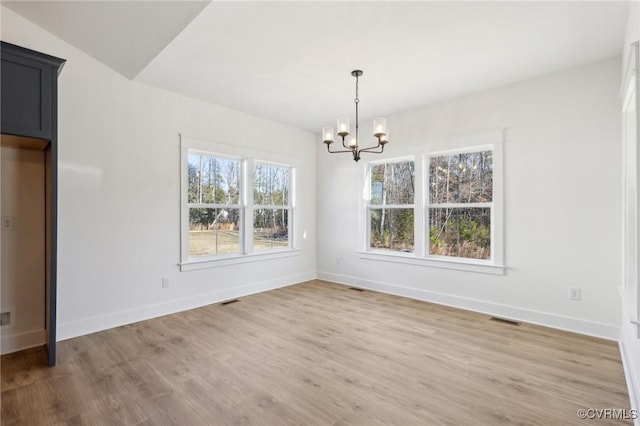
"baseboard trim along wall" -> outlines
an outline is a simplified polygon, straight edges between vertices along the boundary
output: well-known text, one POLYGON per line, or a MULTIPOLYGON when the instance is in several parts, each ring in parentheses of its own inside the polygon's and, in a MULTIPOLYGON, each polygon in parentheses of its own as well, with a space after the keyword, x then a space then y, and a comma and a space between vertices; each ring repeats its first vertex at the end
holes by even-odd
POLYGON ((380 292, 439 304, 520 321, 601 338, 617 341, 619 337, 619 328, 615 326, 572 318, 538 311, 524 309, 507 305, 498 304, 420 289, 361 279, 356 277, 342 275, 318 271, 316 278, 336 283, 364 288, 380 292))
MULTIPOLYGON (((58 324, 58 341, 64 340, 136 322, 150 319, 257 293, 312 280, 316 278, 340 284, 359 287, 394 295, 405 297, 516 320, 616 341, 619 339, 619 328, 615 326, 504 305, 419 289, 372 281, 354 277, 318 271, 299 274, 198 295, 157 304, 144 306, 136 309, 87 318, 83 320, 58 324)), ((5 346, 3 337, 3 351, 5 346)))
POLYGON ((40 346, 44 345, 46 342, 46 330, 40 329, 14 334, 9 334, 6 332, 1 332, 2 336, 0 340, 0 353, 2 355, 40 346))
POLYGON ((315 279, 315 271, 288 276, 266 281, 258 282, 208 293, 200 294, 157 304, 149 305, 130 310, 117 312, 88 318, 78 321, 63 323, 58 323, 57 334, 57 340, 60 341, 120 326, 192 309, 236 298, 287 286, 315 279))

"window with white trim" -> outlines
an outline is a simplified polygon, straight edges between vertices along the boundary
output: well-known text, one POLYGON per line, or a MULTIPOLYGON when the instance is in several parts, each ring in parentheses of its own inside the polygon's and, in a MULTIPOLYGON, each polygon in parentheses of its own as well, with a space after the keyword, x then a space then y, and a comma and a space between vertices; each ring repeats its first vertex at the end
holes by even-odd
POLYGON ((266 163, 255 160, 253 170, 253 251, 289 247, 289 220, 291 208, 290 183, 291 168, 287 166, 266 163))
POLYGON ((491 231, 493 203, 493 150, 462 152, 428 156, 428 172, 427 177, 428 203, 426 207, 426 215, 428 227, 428 255, 491 260, 491 231))
POLYGON ((482 145, 464 147, 458 143, 460 148, 421 155, 414 151, 417 157, 406 157, 373 161, 366 164, 364 200, 364 249, 361 253, 364 258, 495 274, 504 274, 503 255, 502 170, 503 152, 501 137, 497 132, 487 132, 468 138, 484 141, 482 145), (487 138, 495 141, 487 144, 487 138))
POLYGON ((414 252, 414 205, 415 183, 415 164, 412 158, 369 163, 368 170, 370 194, 367 201, 368 245, 370 249, 386 249, 401 252, 414 252))
POLYGON ((209 153, 190 150, 188 154, 188 186, 187 190, 188 198, 188 252, 189 258, 195 258, 216 255, 241 254, 241 213, 240 194, 241 190, 240 171, 241 163, 239 159, 228 158, 209 153))
POLYGON ((238 149, 239 156, 228 155, 234 150, 223 144, 217 144, 181 137, 182 168, 181 179, 182 194, 181 199, 181 270, 188 270, 237 263, 244 261, 286 256, 294 251, 293 235, 295 167, 262 158, 251 150, 238 149), (216 147, 225 152, 215 152, 216 147))

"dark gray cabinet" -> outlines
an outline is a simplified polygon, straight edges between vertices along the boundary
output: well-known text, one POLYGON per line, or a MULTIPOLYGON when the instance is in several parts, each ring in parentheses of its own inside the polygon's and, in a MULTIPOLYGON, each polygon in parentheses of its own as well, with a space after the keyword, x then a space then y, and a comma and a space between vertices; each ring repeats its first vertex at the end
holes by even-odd
POLYGON ((0 60, 0 129, 2 134, 1 145, 27 149, 39 149, 46 152, 46 212, 42 212, 46 221, 46 251, 47 255, 46 302, 47 309, 46 318, 48 362, 52 367, 56 363, 56 353, 57 237, 57 155, 58 151, 57 130, 57 79, 65 60, 1 41, 0 60))
POLYGON ((51 140, 55 129, 54 121, 56 117, 55 105, 57 101, 57 82, 58 74, 65 61, 59 58, 37 52, 4 42, 2 42, 1 57, 2 66, 0 75, 1 85, 0 97, 1 101, 1 132, 5 134, 51 140))

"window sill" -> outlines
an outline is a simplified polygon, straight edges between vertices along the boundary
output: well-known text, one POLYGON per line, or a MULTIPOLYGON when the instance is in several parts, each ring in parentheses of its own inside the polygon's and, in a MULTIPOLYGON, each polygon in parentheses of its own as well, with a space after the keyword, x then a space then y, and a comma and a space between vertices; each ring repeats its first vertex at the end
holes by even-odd
POLYGON ((295 256, 299 255, 301 250, 299 249, 287 249, 285 250, 271 250, 243 255, 236 255, 218 258, 209 258, 201 260, 192 260, 179 264, 181 271, 190 271, 209 268, 213 268, 254 262, 264 261, 295 256))
POLYGON ((456 259, 438 258, 433 257, 429 258, 423 258, 417 257, 412 253, 406 253, 406 254, 381 251, 358 251, 360 259, 381 261, 429 267, 448 269, 471 272, 475 272, 496 275, 505 275, 506 266, 501 265, 497 265, 471 259, 467 260, 456 259))

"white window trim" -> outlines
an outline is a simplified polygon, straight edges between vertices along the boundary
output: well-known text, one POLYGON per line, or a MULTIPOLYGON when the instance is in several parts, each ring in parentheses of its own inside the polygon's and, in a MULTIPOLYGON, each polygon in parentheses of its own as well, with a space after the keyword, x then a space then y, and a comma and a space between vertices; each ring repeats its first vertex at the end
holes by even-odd
MULTIPOLYGON (((472 264, 480 264, 489 265, 502 264, 502 249, 495 243, 498 232, 497 228, 501 228, 501 226, 494 226, 496 223, 496 217, 495 213, 497 206, 501 206, 501 200, 496 201, 496 194, 492 194, 492 202, 472 203, 439 203, 433 204, 429 203, 428 191, 430 182, 423 180, 424 206, 423 204, 424 218, 424 228, 425 236, 428 229, 428 222, 429 220, 428 209, 433 208, 490 208, 491 212, 491 250, 490 259, 485 260, 448 256, 441 256, 429 254, 429 252, 426 241, 424 247, 424 257, 430 260, 437 261, 445 260, 460 263, 468 264, 470 260, 473 260, 472 264)), ((427 173, 431 158, 442 156, 448 156, 465 153, 488 151, 492 151, 493 159, 493 178, 494 192, 497 187, 496 182, 496 169, 495 165, 498 164, 498 168, 502 169, 502 153, 499 154, 500 158, 496 161, 496 151, 501 150, 494 144, 476 146, 444 151, 432 152, 424 155, 424 163, 423 161, 424 172, 427 173)), ((500 181, 500 188, 502 184, 500 181)))
MULTIPOLYGON (((419 182, 414 195, 414 235, 414 253, 406 253, 370 248, 369 207, 367 198, 370 194, 370 179, 369 175, 370 165, 388 162, 394 162, 415 158, 411 156, 397 157, 368 162, 364 164, 363 183, 363 201, 361 207, 359 228, 363 234, 361 238, 363 249, 356 251, 361 259, 384 261, 397 263, 498 275, 504 275, 506 268, 504 264, 504 206, 503 202, 504 184, 503 180, 504 170, 504 130, 489 130, 469 135, 455 136, 447 149, 430 152, 419 157, 418 153, 428 151, 428 147, 417 145, 409 147, 419 159, 415 165, 415 183, 419 182), (493 198, 492 205, 491 248, 492 252, 490 260, 428 255, 426 232, 428 228, 426 211, 428 207, 427 186, 425 182, 429 157, 481 151, 489 149, 493 151, 493 198)), ((468 206, 473 207, 484 203, 473 203, 468 206)), ((440 141, 439 146, 447 144, 440 141)))
MULTIPOLYGON (((201 149, 188 148, 181 152, 182 171, 181 172, 181 192, 185 196, 182 201, 187 204, 181 205, 181 221, 185 226, 184 219, 188 229, 189 208, 200 208, 237 209, 240 213, 240 220, 239 224, 240 230, 239 234, 243 235, 245 226, 246 209, 242 199, 239 199, 237 204, 199 203, 188 203, 188 179, 184 179, 188 172, 188 156, 190 152, 230 160, 237 161, 239 165, 239 185, 241 189, 241 194, 244 194, 246 185, 246 175, 245 171, 246 167, 246 161, 240 158, 227 155, 221 155, 201 149)), ((239 237, 239 253, 235 254, 201 256, 198 260, 199 262, 216 259, 222 257, 234 257, 246 253, 243 239, 239 237)), ((187 259, 187 263, 191 261, 188 257, 188 232, 187 238, 181 242, 181 249, 181 253, 186 253, 187 259)))
POLYGON ((188 271, 283 258, 299 255, 301 251, 298 247, 294 229, 297 221, 296 202, 297 175, 296 171, 297 167, 295 159, 262 151, 216 142, 202 140, 193 138, 180 134, 180 242, 180 260, 179 265, 181 271, 188 271), (189 151, 202 153, 219 157, 240 160, 240 185, 242 189, 240 202, 240 232, 242 236, 240 240, 240 253, 227 255, 213 255, 194 258, 189 258, 189 234, 188 230, 189 222, 188 183, 187 175, 189 151), (254 160, 263 163, 289 167, 290 172, 289 205, 289 237, 288 246, 252 252, 253 226, 253 193, 249 185, 249 170, 253 170, 254 160))
POLYGON ((186 262, 180 263, 180 267, 181 271, 188 271, 226 266, 254 262, 272 260, 300 255, 301 249, 276 249, 250 253, 245 255, 223 256, 214 259, 210 258, 199 260, 193 260, 186 262))
MULTIPOLYGON (((247 175, 249 170, 253 170, 256 163, 260 164, 269 165, 287 168, 289 172, 289 191, 286 206, 270 205, 255 205, 253 197, 253 190, 246 190, 245 192, 247 201, 245 205, 247 206, 247 215, 253 221, 253 214, 257 206, 259 208, 271 210, 278 210, 280 209, 287 210, 288 220, 289 237, 287 243, 287 247, 280 247, 269 249, 263 249, 254 252, 253 250, 244 254, 260 254, 272 252, 280 252, 284 250, 290 250, 294 249, 293 239, 295 222, 294 217, 295 193, 294 191, 295 167, 291 165, 278 162, 262 160, 263 159, 247 159, 247 175)), ((245 236, 245 240, 248 247, 253 247, 253 224, 247 227, 247 232, 245 236)))
POLYGON ((490 263, 481 263, 476 259, 452 258, 441 256, 433 256, 428 258, 422 257, 418 257, 413 253, 388 252, 380 250, 358 251, 359 258, 367 260, 383 261, 387 262, 420 266, 481 273, 496 275, 504 275, 505 267, 501 265, 497 265, 490 263))
POLYGON ((365 223, 366 229, 364 233, 364 246, 368 251, 379 250, 383 252, 397 253, 395 251, 382 249, 371 249, 371 234, 370 230, 371 216, 371 209, 413 209, 415 216, 416 195, 414 192, 414 202, 410 204, 389 204, 385 205, 371 204, 371 186, 370 188, 371 180, 370 173, 372 166, 380 164, 398 163, 410 161, 414 161, 414 170, 415 168, 415 158, 413 155, 396 157, 386 159, 369 161, 365 165, 365 172, 363 196, 364 200, 365 223))

